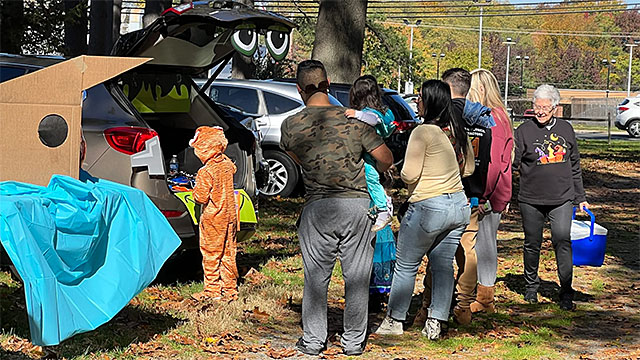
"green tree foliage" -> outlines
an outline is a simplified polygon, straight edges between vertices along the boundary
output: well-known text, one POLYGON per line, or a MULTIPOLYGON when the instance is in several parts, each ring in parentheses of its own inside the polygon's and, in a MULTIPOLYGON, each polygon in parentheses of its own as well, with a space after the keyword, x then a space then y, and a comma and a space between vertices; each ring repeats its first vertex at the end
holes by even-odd
POLYGON ((64 13, 63 0, 32 0, 30 1, 24 1, 24 22, 25 28, 22 43, 22 52, 28 54, 56 54, 61 55, 64 51, 64 38, 63 33, 64 13))

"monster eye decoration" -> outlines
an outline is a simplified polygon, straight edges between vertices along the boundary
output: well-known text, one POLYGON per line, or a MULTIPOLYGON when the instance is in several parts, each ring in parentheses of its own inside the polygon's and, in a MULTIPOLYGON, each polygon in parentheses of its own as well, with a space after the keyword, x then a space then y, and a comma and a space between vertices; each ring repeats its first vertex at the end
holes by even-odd
POLYGON ((289 30, 283 26, 273 25, 268 28, 266 34, 266 42, 267 48, 272 57, 277 61, 284 59, 289 49, 289 30))
POLYGON ((242 54, 246 56, 252 56, 255 52, 257 48, 258 40, 257 42, 258 35, 255 24, 245 23, 236 27, 232 36, 232 44, 235 49, 242 54))

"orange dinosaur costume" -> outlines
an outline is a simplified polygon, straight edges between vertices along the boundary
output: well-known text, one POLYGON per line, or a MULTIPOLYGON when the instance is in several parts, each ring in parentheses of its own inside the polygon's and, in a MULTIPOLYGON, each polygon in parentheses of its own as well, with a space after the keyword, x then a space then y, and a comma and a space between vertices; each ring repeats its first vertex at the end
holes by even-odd
POLYGON ((203 257, 204 281, 204 291, 195 298, 204 297, 215 299, 235 300, 237 296, 237 283, 238 273, 236 263, 236 242, 237 220, 236 204, 234 192, 233 176, 236 171, 236 167, 233 163, 224 153, 228 143, 222 128, 202 126, 197 129, 195 136, 189 143, 194 149, 195 155, 205 164, 198 172, 196 179, 196 184, 193 190, 193 197, 196 202, 204 205, 199 224, 200 234, 200 247, 203 257))

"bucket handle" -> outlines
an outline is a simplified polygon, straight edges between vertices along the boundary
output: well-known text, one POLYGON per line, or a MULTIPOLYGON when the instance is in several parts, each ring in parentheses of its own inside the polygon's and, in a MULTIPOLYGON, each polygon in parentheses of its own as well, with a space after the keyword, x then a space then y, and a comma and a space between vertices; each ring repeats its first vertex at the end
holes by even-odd
MULTIPOLYGON (((590 230, 590 241, 593 237, 594 232, 595 216, 589 209, 585 208, 584 207, 584 211, 589 215, 591 219, 590 230)), ((577 207, 573 207, 573 208, 572 220, 576 219, 575 218, 577 207)))

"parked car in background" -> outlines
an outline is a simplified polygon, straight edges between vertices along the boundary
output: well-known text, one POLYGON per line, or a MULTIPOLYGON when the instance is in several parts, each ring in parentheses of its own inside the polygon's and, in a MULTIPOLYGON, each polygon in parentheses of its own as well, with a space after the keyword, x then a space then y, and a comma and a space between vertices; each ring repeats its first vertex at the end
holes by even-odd
MULTIPOLYGON (((386 88, 382 88, 382 100, 384 105, 388 107, 394 115, 397 129, 385 142, 392 152, 394 157, 394 165, 400 170, 402 167, 410 133, 413 128, 422 122, 410 106, 396 91, 386 88)), ((349 92, 352 84, 330 83, 329 92, 347 107, 349 106, 349 92)))
POLYGON ((615 121, 615 126, 620 129, 628 132, 630 136, 636 138, 640 137, 640 94, 637 97, 627 98, 620 103, 617 108, 617 113, 615 121))
POLYGON ((418 110, 417 109, 417 100, 419 96, 418 94, 406 94, 402 96, 404 100, 408 103, 412 110, 417 114, 418 110))
MULTIPOLYGON (((283 121, 288 117, 302 110, 305 106, 297 90, 295 83, 266 80, 239 80, 233 79, 223 80, 214 80, 209 89, 202 89, 214 102, 238 109, 249 115, 255 117, 261 136, 261 144, 263 155, 269 166, 268 180, 260 189, 261 193, 268 196, 290 196, 296 191, 301 181, 301 174, 298 166, 279 146, 281 135, 280 129, 283 121)), ((330 101, 335 105, 342 105, 339 101, 330 95, 330 101)), ((200 86, 204 85, 207 80, 199 79, 195 81, 200 86)))

